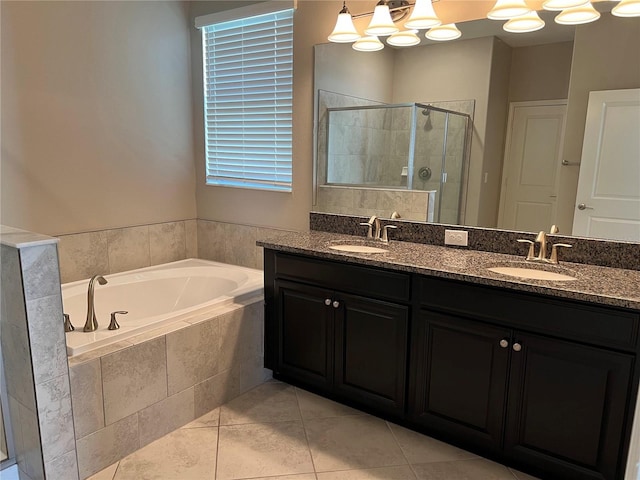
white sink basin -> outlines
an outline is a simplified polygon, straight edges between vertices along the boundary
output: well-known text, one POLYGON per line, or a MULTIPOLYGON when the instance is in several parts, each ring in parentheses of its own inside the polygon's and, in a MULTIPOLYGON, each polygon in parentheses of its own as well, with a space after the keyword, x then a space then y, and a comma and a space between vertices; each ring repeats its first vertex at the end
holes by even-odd
POLYGON ((388 250, 376 247, 366 245, 348 244, 341 244, 329 246, 330 249, 347 252, 354 253, 384 253, 388 251, 388 250))
POLYGON ((512 276, 527 279, 557 281, 569 281, 576 280, 576 278, 565 274, 536 269, 517 267, 492 267, 487 270, 504 275, 512 276))

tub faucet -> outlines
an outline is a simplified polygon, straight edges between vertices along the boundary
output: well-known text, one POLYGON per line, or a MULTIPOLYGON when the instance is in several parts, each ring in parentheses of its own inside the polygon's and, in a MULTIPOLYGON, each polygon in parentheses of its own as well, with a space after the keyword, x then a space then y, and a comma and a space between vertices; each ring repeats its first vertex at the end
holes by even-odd
POLYGON ((96 330, 98 326, 94 306, 94 291, 96 279, 100 285, 104 285, 108 283, 104 277, 100 275, 95 275, 90 279, 88 287, 88 294, 87 315, 86 322, 83 329, 84 332, 91 332, 96 330))

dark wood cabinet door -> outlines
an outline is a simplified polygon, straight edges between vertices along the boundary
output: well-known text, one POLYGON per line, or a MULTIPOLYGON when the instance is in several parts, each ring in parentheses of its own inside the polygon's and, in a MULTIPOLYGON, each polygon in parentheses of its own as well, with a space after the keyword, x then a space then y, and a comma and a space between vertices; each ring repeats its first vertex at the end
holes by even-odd
POLYGON ((521 349, 513 352, 510 378, 509 401, 505 442, 505 453, 514 460, 535 467, 544 478, 570 479, 621 479, 621 451, 625 418, 627 414, 627 401, 633 356, 570 342, 523 334, 514 336, 521 349))
POLYGON ((445 438, 490 453, 499 452, 501 448, 510 351, 510 330, 496 327, 450 315, 442 314, 422 309, 413 328, 412 349, 413 375, 410 390, 410 416, 412 420, 445 438))
POLYGON ((331 305, 332 300, 332 292, 328 290, 285 281, 276 281, 275 293, 277 300, 278 346, 276 372, 301 381, 306 384, 327 390, 331 388, 333 380, 333 323, 334 309, 331 305))
POLYGON ((336 337, 335 356, 335 390, 338 394, 378 410, 393 414, 400 415, 404 414, 407 361, 407 342, 409 315, 409 308, 405 306, 348 295, 340 294, 335 320, 336 337))

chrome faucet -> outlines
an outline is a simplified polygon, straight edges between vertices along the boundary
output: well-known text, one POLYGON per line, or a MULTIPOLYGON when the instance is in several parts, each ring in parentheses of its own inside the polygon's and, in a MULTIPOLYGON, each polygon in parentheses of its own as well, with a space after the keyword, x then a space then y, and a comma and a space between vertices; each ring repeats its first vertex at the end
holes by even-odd
POLYGON ((97 280, 100 285, 104 285, 108 283, 104 277, 100 275, 95 275, 90 279, 88 287, 87 308, 87 315, 86 322, 83 329, 84 332, 91 332, 96 330, 98 326, 97 320, 94 307, 94 293, 95 283, 97 280))

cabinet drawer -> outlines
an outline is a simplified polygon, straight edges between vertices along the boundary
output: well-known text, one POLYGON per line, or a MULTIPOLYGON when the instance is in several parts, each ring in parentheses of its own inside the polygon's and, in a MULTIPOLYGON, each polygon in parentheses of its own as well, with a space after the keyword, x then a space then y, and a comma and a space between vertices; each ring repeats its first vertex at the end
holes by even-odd
POLYGON ((397 272, 392 272, 369 267, 364 267, 288 254, 276 253, 275 262, 276 278, 283 278, 315 284, 333 289, 375 298, 405 302, 410 300, 410 275, 397 272))
POLYGON ((637 346, 640 317, 638 313, 576 302, 482 286, 472 285, 450 280, 445 280, 428 277, 420 277, 418 281, 419 297, 422 306, 466 315, 489 322, 498 322, 515 328, 564 337, 610 347, 635 351, 637 346))

